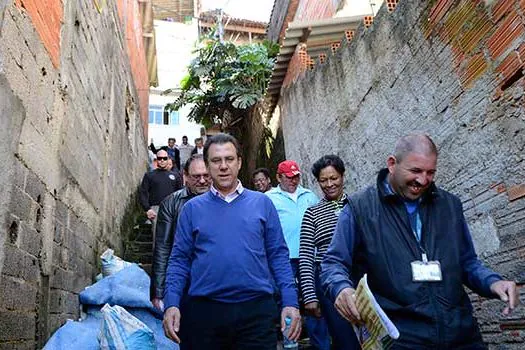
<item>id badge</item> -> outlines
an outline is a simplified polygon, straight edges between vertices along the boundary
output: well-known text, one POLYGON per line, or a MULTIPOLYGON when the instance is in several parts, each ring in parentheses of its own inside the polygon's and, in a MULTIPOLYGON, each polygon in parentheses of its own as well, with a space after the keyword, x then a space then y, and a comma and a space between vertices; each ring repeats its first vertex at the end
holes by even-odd
POLYGON ((420 261, 413 261, 411 263, 413 279, 414 282, 437 282, 442 281, 442 274, 439 261, 426 261, 428 262, 420 261))

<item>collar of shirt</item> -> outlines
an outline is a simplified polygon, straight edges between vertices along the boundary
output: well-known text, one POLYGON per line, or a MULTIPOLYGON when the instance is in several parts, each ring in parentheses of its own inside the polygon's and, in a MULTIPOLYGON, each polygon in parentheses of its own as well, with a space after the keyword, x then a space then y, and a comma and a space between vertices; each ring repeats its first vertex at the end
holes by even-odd
POLYGON ((229 203, 231 202, 239 196, 244 190, 244 188, 241 182, 241 181, 238 180, 238 184, 234 191, 230 193, 225 196, 220 193, 214 186, 213 184, 211 185, 210 190, 211 191, 213 195, 217 196, 225 201, 229 203))
POLYGON ((340 199, 334 200, 329 200, 324 197, 319 201, 324 202, 332 202, 338 206, 344 207, 343 206, 346 204, 347 198, 346 192, 345 194, 344 192, 340 199))
MULTIPOLYGON (((291 199, 292 199, 292 194, 281 189, 280 185, 276 186, 269 191, 276 192, 291 199)), ((303 193, 310 192, 301 186, 298 186, 295 192, 297 198, 303 194, 303 193)))
MULTIPOLYGON (((403 202, 407 210, 408 214, 411 214, 418 209, 419 203, 421 202, 421 198, 418 199, 413 201, 410 201, 403 198, 403 202)), ((394 195, 396 194, 388 181, 388 176, 384 181, 383 183, 385 187, 386 192, 390 195, 394 195)))

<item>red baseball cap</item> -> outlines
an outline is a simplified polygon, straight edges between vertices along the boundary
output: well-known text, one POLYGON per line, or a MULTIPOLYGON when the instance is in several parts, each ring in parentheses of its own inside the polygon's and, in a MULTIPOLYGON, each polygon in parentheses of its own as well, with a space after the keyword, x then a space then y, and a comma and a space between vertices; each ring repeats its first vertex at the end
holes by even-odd
POLYGON ((277 173, 285 175, 287 177, 292 177, 301 174, 300 169, 298 165, 295 161, 291 160, 286 160, 278 164, 278 166, 277 173))

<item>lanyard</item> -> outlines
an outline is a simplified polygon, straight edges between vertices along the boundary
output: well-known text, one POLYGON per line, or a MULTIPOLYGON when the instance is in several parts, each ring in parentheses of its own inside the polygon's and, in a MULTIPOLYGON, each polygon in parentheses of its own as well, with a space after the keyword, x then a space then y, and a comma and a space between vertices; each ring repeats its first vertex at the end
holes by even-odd
POLYGON ((428 260, 426 252, 423 248, 421 244, 422 225, 419 213, 419 208, 418 208, 411 214, 409 214, 409 219, 412 230, 413 233, 417 241, 418 247, 421 253, 423 262, 428 262, 428 260))
POLYGON ((409 214, 409 219, 412 230, 412 231, 418 242, 418 244, 421 240, 422 225, 419 213, 419 209, 417 209, 411 214, 409 214))

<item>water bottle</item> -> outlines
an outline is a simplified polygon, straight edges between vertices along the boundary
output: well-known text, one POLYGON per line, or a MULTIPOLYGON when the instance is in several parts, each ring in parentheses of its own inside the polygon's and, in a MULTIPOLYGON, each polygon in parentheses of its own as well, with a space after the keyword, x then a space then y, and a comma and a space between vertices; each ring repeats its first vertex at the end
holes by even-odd
POLYGON ((290 317, 286 317, 285 320, 285 328, 283 332, 283 348, 286 349, 298 349, 298 343, 295 341, 289 339, 288 336, 289 333, 292 320, 290 317))

